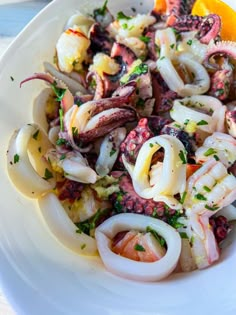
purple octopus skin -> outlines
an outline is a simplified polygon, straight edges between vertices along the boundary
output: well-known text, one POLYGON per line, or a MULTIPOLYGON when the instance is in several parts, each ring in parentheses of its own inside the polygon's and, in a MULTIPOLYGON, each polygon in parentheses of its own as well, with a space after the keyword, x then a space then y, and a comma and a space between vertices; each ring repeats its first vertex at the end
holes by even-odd
POLYGON ((103 136, 114 129, 123 125, 127 122, 134 121, 137 115, 134 107, 130 105, 131 99, 134 92, 136 88, 135 82, 130 82, 120 88, 120 96, 115 96, 110 98, 102 99, 94 101, 94 108, 91 113, 91 118, 97 114, 104 112, 104 116, 101 116, 97 123, 97 125, 91 130, 81 133, 76 137, 75 141, 85 143, 91 142, 98 138, 103 136), (118 107, 119 111, 111 114, 106 116, 105 110, 113 109, 118 107))
POLYGON ((89 82, 92 80, 95 80, 96 84, 95 92, 94 95, 93 99, 96 100, 97 100, 101 99, 105 97, 104 84, 104 83, 100 75, 95 71, 90 71, 92 72, 89 72, 86 78, 86 81, 89 82))
POLYGON ((234 60, 236 60, 236 44, 235 42, 227 41, 220 41, 216 43, 208 46, 204 62, 205 64, 210 63, 210 58, 216 55, 223 55, 233 59, 234 60))
POLYGON ((210 225, 212 226, 213 232, 216 238, 217 242, 217 243, 221 243, 227 236, 231 230, 232 228, 227 219, 227 218, 221 215, 217 217, 211 217, 209 221, 210 225))
POLYGON ((68 200, 72 202, 76 199, 76 200, 80 199, 81 195, 82 192, 84 188, 84 184, 74 181, 67 179, 65 181, 61 182, 57 182, 57 187, 58 196, 59 200, 63 201, 64 200, 68 200))
POLYGON ((169 112, 173 106, 173 101, 178 98, 178 94, 175 92, 170 90, 169 88, 159 73, 156 73, 152 75, 152 79, 153 93, 156 100, 155 104, 154 113, 158 115, 159 114, 169 112))
POLYGON ((128 69, 137 58, 131 49, 124 45, 119 43, 115 42, 112 47, 112 48, 110 56, 113 58, 122 56, 122 59, 125 64, 126 64, 127 68, 128 71, 128 69))
POLYGON ((164 15, 159 12, 156 12, 154 8, 154 10, 152 10, 151 14, 155 16, 157 19, 158 20, 166 20, 167 22, 167 27, 169 24, 173 24, 173 23, 176 19, 177 18, 182 15, 186 15, 190 14, 191 11, 195 0, 166 0, 166 11, 164 15))
POLYGON ((79 134, 79 138, 77 139, 83 143, 87 143, 91 142, 100 137, 102 137, 106 135, 106 134, 130 121, 134 121, 136 117, 136 113, 132 110, 128 110, 120 109, 120 111, 108 117, 104 115, 99 121, 95 128, 86 132, 82 133, 79 134))
POLYGON ((201 43, 208 44, 212 40, 214 40, 219 36, 221 28, 221 20, 219 16, 215 14, 211 14, 205 17, 189 15, 183 15, 178 17, 172 25, 168 25, 176 29, 176 30, 181 32, 192 31, 198 31, 196 35, 196 37, 201 43))
POLYGON ((143 118, 139 120, 138 124, 127 136, 125 140, 121 143, 120 148, 120 152, 123 153, 126 159, 129 163, 135 164, 136 159, 140 149, 143 144, 150 138, 154 136, 148 125, 148 120, 147 118, 143 118))
POLYGON ((99 23, 94 23, 96 24, 93 24, 90 30, 90 38, 91 42, 90 49, 93 53, 102 52, 109 54, 110 54, 113 44, 114 40, 111 39, 108 32, 101 27, 99 23))
POLYGON ((171 123, 171 120, 167 118, 160 116, 155 115, 148 117, 148 125, 152 132, 153 132, 154 136, 160 135, 161 134, 161 130, 163 129, 165 125, 167 125, 171 123))
MULTIPOLYGON (((110 200, 114 208, 121 212, 128 212, 142 214, 162 219, 164 221, 166 221, 166 205, 162 202, 156 202, 150 199, 144 199, 137 195, 133 187, 131 178, 125 172, 121 172, 115 171, 117 172, 112 172, 112 176, 119 178, 119 185, 122 193, 114 193, 110 196, 110 200)), ((168 209, 168 214, 171 215, 175 213, 175 211, 171 209, 168 209)))
POLYGON ((226 100, 229 96, 231 86, 233 82, 233 70, 231 69, 223 69, 215 72, 211 77, 211 84, 209 92, 208 91, 209 95, 210 95, 215 97, 222 101, 226 100))

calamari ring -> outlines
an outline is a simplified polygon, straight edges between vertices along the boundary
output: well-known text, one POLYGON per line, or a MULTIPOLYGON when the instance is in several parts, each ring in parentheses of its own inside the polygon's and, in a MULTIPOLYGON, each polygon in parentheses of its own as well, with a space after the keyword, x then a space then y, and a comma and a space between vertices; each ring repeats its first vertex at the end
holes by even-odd
MULTIPOLYGON (((175 137, 167 135, 160 135, 162 136, 157 136, 150 139, 144 143, 140 150, 136 160, 135 166, 132 168, 126 160, 125 165, 131 176, 133 181, 133 185, 136 192, 139 195, 143 198, 149 199, 153 198, 154 199, 161 195, 168 196, 172 196, 178 193, 181 193, 185 191, 186 175, 185 154, 185 149, 181 141, 175 137), (165 152, 161 176, 157 183, 152 186, 150 185, 149 174, 151 162, 153 154, 162 147, 164 148, 165 152)), ((124 155, 122 160, 125 160, 124 155)))
POLYGON ((53 178, 43 179, 43 175, 39 175, 40 171, 48 169, 50 176, 52 176, 50 163, 45 159, 42 158, 44 153, 52 146, 43 131, 35 124, 29 124, 31 125, 26 125, 14 134, 10 141, 9 148, 7 155, 8 165, 8 172, 11 179, 19 190, 24 194, 31 198, 36 198, 46 192, 54 188, 55 184, 55 179, 53 178), (35 168, 33 166, 28 155, 28 151, 33 152, 34 160, 37 164, 35 168), (40 150, 36 149, 40 147, 40 150))
POLYGON ((203 95, 194 95, 196 96, 187 97, 180 100, 175 100, 173 107, 170 113, 171 118, 176 121, 183 124, 188 120, 195 121, 197 124, 197 128, 206 132, 211 133, 215 131, 219 131, 224 132, 225 129, 224 124, 224 120, 226 109, 218 99, 211 96, 203 95), (199 112, 200 109, 203 112, 199 112))
POLYGON ((143 281, 158 281, 168 276, 175 268, 179 259, 181 248, 181 239, 179 234, 176 230, 166 223, 160 220, 139 214, 124 213, 112 216, 95 229, 95 235, 99 253, 104 264, 109 271, 122 277, 134 280, 143 281), (167 244, 167 251, 164 257, 155 262, 149 262, 147 263, 138 261, 134 261, 121 256, 114 253, 111 249, 112 238, 119 232, 131 230, 145 231, 148 226, 157 231, 165 240, 167 244))
POLYGON ((176 70, 171 60, 164 56, 157 60, 157 67, 164 80, 168 86, 171 90, 176 92, 182 97, 203 94, 209 90, 210 86, 210 79, 208 74, 205 68, 197 61, 193 60, 192 55, 188 54, 181 54, 177 59, 178 62, 186 66, 193 74, 196 84, 185 84, 184 82, 176 70))

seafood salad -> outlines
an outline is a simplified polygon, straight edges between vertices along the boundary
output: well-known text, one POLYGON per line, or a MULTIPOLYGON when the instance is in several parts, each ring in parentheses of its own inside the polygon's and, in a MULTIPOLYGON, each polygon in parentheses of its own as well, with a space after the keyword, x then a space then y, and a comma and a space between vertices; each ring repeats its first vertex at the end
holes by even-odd
POLYGON ((68 20, 57 41, 52 63, 44 62, 44 72, 33 74, 21 82, 22 89, 33 80, 44 80, 45 86, 34 102, 34 122, 23 126, 12 135, 7 154, 9 175, 16 187, 29 198, 36 198, 50 229, 64 245, 89 259, 98 254, 107 270, 124 278, 141 281, 159 281, 174 272, 187 272, 208 267, 219 261, 222 244, 232 229, 236 214, 233 204, 236 198, 236 97, 235 86, 236 42, 226 41, 221 36, 222 23, 220 15, 212 13, 203 16, 191 14, 195 1, 173 1, 155 0, 151 11, 141 15, 132 7, 133 15, 127 15, 122 10, 115 14, 109 10, 109 4, 106 0, 102 6, 86 14, 76 11, 68 20))

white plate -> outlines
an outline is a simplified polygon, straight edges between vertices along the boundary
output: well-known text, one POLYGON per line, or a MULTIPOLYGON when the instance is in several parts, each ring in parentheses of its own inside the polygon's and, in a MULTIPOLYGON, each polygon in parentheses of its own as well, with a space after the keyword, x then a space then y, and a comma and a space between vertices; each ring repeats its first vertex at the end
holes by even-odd
MULTIPOLYGON (((103 1, 70 0, 64 1, 56 0, 50 5, 27 27, 10 47, 0 63, 0 104, 1 108, 0 121, 1 148, 0 161, 0 271, 2 285, 5 293, 18 314, 37 315, 73 315, 77 314, 90 315, 94 314, 113 315, 176 315, 223 314, 230 315, 236 314, 236 280, 235 276, 236 256, 236 246, 235 242, 224 251, 221 262, 206 270, 182 275, 177 275, 163 282, 150 284, 139 283, 121 279, 105 271, 103 266, 99 259, 89 259, 81 257, 64 247, 51 235, 40 214, 36 201, 25 198, 16 190, 9 180, 6 168, 6 153, 9 139, 14 129, 32 121, 32 101, 44 84, 38 82, 32 82, 19 89, 19 83, 22 79, 35 72, 42 70, 43 60, 52 61, 54 52, 55 43, 68 17, 80 7, 91 12, 93 5, 100 6, 103 1)), ((136 0, 129 1, 119 0, 119 9, 135 7, 136 0)), ((110 9, 115 9, 117 1, 109 0, 110 9)), ((138 8, 145 12, 145 7, 138 2, 138 8)), ((151 7, 153 2, 145 0, 145 5, 151 7)))

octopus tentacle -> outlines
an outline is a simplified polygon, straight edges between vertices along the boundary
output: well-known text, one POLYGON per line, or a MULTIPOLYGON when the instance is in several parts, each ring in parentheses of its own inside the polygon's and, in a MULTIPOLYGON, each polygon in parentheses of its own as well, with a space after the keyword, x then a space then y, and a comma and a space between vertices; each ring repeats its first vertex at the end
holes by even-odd
POLYGON ((210 58, 215 55, 224 55, 229 57, 233 59, 236 59, 236 43, 231 41, 221 41, 216 43, 215 43, 208 46, 207 52, 205 58, 205 63, 209 63, 210 58))
POLYGON ((186 15, 185 15, 178 17, 176 21, 170 26, 174 27, 177 30, 182 32, 191 31, 198 31, 197 35, 196 33, 196 38, 200 40, 201 43, 208 44, 211 40, 216 38, 219 35, 221 27, 221 20, 219 16, 215 14, 211 14, 205 17, 198 16, 186 15))

